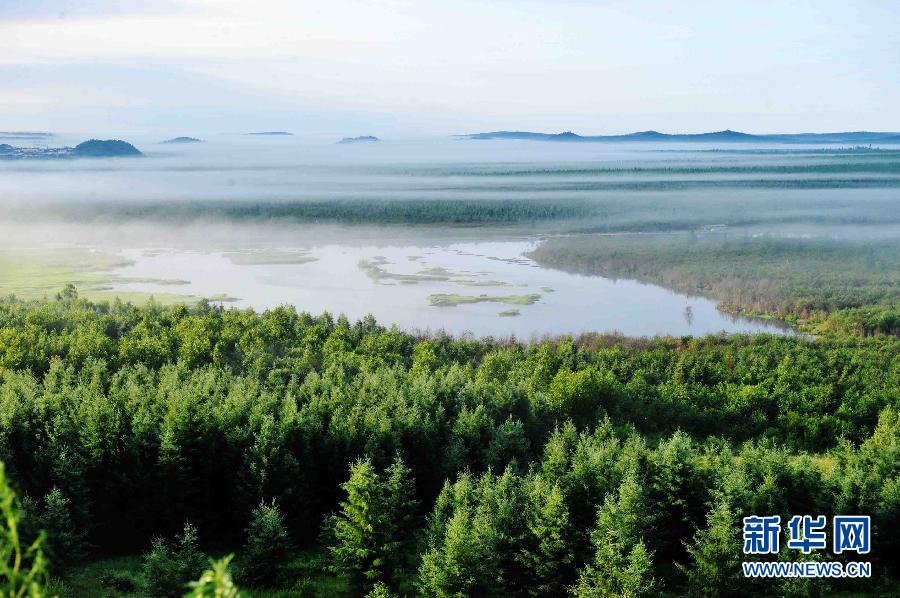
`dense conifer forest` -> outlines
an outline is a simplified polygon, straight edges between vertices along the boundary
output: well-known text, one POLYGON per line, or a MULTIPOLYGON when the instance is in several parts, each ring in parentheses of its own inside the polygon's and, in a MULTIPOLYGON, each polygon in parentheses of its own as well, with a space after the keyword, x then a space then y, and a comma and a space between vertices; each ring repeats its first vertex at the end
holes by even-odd
MULTIPOLYGON (((29 302, 9 298, 0 302, 0 503, 3 513, 2 560, 9 595, 139 596, 270 596, 393 595, 462 596, 852 595, 859 592, 896 596, 900 548, 900 342, 896 336, 829 333, 817 337, 741 336, 639 340, 606 334, 532 342, 443 336, 419 337, 375 323, 279 308, 260 313, 201 304, 191 307, 87 302, 70 286, 53 300, 29 302), (871 514, 873 577, 843 580, 747 580, 741 574, 740 519, 748 514, 871 514)), ((822 559, 782 550, 782 560, 822 559)))

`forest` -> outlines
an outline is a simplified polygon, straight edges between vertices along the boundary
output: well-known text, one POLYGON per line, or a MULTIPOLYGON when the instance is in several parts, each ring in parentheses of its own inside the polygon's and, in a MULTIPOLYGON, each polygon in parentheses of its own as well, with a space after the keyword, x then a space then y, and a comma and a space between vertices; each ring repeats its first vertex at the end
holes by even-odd
MULTIPOLYGON (((260 313, 223 307, 88 302, 71 285, 48 301, 0 300, 0 501, 5 595, 114 596, 528 596, 766 596, 897 595, 900 510, 900 339, 892 335, 826 331, 816 337, 760 335, 639 339, 593 334, 524 343, 511 339, 414 335, 381 326, 370 317, 356 322, 329 314, 311 315, 286 306, 260 313), (744 579, 740 519, 750 514, 864 514, 872 516, 871 579, 744 579)), ((853 560, 854 556, 781 550, 780 560, 853 560)))

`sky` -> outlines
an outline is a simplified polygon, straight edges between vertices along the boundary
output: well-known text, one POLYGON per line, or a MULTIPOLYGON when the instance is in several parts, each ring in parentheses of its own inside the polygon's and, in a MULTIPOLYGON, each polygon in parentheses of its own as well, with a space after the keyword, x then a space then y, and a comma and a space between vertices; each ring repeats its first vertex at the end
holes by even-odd
POLYGON ((756 133, 862 130, 900 131, 900 3, 895 0, 788 1, 548 0, 0 0, 0 130, 40 130, 62 132, 146 132, 180 134, 285 130, 314 137, 335 135, 428 136, 495 130, 574 131, 584 134, 613 134, 652 129, 667 132, 701 132, 728 128, 756 133))

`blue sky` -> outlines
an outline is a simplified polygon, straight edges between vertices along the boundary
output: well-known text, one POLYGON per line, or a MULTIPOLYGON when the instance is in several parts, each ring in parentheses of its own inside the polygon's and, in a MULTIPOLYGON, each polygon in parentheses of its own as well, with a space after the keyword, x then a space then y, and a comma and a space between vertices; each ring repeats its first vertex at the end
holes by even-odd
POLYGON ((900 130, 900 1, 721 2, 481 0, 327 0, 156 0, 0 0, 0 130, 38 129, 75 132, 144 131, 197 134, 283 128, 313 136, 355 134, 406 135, 448 134, 498 129, 616 133, 653 129, 679 133, 729 128, 757 132, 900 130))

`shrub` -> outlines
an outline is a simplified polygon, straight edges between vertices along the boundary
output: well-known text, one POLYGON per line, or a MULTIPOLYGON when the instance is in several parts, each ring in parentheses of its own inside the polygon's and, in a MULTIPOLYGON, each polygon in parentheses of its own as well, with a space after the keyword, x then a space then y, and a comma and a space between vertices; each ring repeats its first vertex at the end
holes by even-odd
POLYGON ((233 583, 229 567, 233 554, 218 560, 209 559, 210 567, 203 571, 198 581, 190 582, 191 591, 185 594, 185 598, 240 598, 240 593, 237 586, 233 583))
POLYGON ((193 579, 197 572, 203 570, 207 558, 198 548, 196 528, 187 522, 182 533, 173 544, 162 538, 154 538, 149 552, 144 555, 144 564, 143 569, 145 590, 151 595, 157 597, 178 597, 183 595, 189 581, 193 579))
POLYGON ((43 596, 42 588, 47 582, 47 564, 41 548, 43 537, 41 536, 29 545, 23 546, 19 531, 19 523, 21 516, 20 507, 15 494, 7 482, 4 464, 0 461, 0 536, 0 594, 11 597, 26 596, 43 596))
POLYGON ((129 572, 110 569, 102 572, 98 579, 102 585, 108 586, 119 592, 126 593, 134 593, 138 588, 138 584, 133 574, 129 572))

